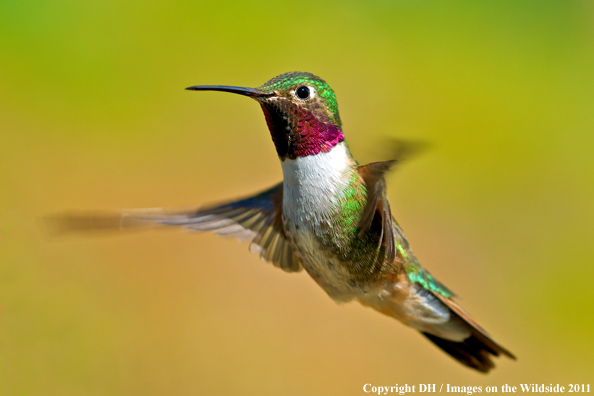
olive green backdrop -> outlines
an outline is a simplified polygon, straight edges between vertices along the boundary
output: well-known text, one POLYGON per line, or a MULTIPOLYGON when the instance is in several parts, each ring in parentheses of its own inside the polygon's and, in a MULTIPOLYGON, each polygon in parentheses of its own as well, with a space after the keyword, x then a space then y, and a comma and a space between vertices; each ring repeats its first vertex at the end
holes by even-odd
POLYGON ((364 385, 418 384, 491 385, 530 383, 588 383, 594 371, 594 203, 594 7, 590 1, 431 1, 409 0, 265 2, 133 1, 0 0, 0 395, 360 395, 364 385), (384 139, 391 137, 426 141, 432 148, 400 168, 388 178, 392 209, 422 263, 462 298, 461 303, 504 345, 519 356, 517 362, 499 358, 497 369, 486 377, 460 366, 412 330, 357 304, 336 305, 305 273, 286 274, 250 254, 245 244, 213 235, 160 231, 86 238, 48 240, 37 222, 40 216, 62 210, 185 206, 243 196, 275 184, 282 175, 259 105, 247 98, 221 93, 183 91, 196 83, 257 86, 275 75, 292 70, 309 71, 327 80, 337 92, 345 133, 353 152, 363 163, 381 159, 384 139))

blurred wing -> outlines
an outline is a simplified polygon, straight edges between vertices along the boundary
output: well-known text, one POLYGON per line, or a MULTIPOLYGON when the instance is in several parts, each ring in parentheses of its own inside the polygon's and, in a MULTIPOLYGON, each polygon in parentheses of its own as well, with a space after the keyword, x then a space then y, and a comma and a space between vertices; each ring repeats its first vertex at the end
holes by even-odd
POLYGON ((49 224, 55 235, 75 231, 126 229, 142 227, 152 224, 179 226, 198 231, 211 231, 216 234, 234 236, 241 240, 253 239, 249 249, 253 252, 258 252, 261 258, 288 272, 296 272, 302 269, 301 265, 285 235, 282 223, 282 206, 283 184, 280 183, 272 188, 254 196, 233 202, 200 210, 190 210, 174 213, 168 213, 160 209, 134 210, 121 211, 116 215, 83 215, 77 214, 49 217, 49 224))

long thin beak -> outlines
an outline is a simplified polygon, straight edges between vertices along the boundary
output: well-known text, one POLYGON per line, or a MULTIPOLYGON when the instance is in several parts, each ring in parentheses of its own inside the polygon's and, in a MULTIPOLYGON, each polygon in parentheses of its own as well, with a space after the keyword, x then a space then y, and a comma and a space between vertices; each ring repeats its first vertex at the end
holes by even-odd
POLYGON ((234 86, 212 85, 199 85, 195 86, 189 87, 185 90, 208 91, 218 91, 229 92, 251 97, 255 98, 270 97, 275 96, 275 92, 269 92, 267 93, 261 92, 253 88, 239 87, 234 86))

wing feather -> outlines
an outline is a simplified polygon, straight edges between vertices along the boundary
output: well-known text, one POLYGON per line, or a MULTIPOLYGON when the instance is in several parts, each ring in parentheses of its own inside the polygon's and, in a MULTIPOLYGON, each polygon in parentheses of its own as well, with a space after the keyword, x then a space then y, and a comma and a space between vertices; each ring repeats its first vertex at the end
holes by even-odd
POLYGON ((237 201, 197 210, 167 211, 160 209, 143 209, 125 210, 112 214, 83 214, 77 213, 47 217, 47 222, 54 234, 61 234, 93 230, 113 230, 132 229, 155 224, 169 226, 178 226, 197 231, 210 231, 218 235, 233 236, 241 240, 251 239, 250 250, 259 253, 260 257, 287 272, 296 272, 302 269, 301 265, 285 235, 282 223, 282 210, 283 182, 256 195, 237 201))
POLYGON ((396 161, 389 161, 372 163, 359 168, 359 172, 363 179, 367 190, 367 201, 362 213, 358 228, 358 232, 361 237, 371 229, 375 219, 379 218, 381 226, 378 250, 383 247, 383 256, 376 257, 376 264, 380 265, 385 262, 392 263, 396 257, 396 252, 393 220, 387 196, 384 175, 393 165, 396 161))

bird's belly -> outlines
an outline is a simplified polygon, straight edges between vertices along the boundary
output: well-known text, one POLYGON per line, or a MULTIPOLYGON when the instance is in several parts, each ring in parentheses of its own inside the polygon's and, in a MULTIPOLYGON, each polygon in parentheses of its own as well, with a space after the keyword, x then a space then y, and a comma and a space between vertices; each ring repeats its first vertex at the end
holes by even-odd
POLYGON ((295 252, 301 260, 303 266, 310 276, 325 290, 327 294, 337 302, 346 302, 363 295, 367 292, 364 287, 353 280, 351 275, 348 270, 323 240, 324 236, 319 234, 319 229, 324 226, 320 224, 307 224, 297 221, 291 219, 283 218, 284 225, 286 234, 292 245, 295 252))

